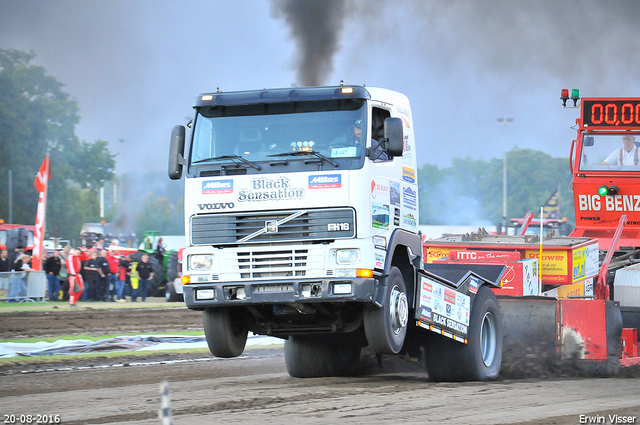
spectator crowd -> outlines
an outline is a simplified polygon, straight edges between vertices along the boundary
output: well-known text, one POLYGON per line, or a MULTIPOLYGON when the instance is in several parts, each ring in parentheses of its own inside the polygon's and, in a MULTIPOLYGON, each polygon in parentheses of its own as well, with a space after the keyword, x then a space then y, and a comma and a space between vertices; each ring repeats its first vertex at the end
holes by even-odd
MULTIPOLYGON (((42 263, 42 269, 46 275, 48 300, 61 301, 66 288, 61 281, 66 270, 69 304, 74 307, 78 301, 96 302, 118 302, 122 303, 127 301, 125 293, 130 295, 130 302, 145 301, 154 273, 153 267, 147 254, 142 254, 139 262, 134 262, 131 255, 124 255, 105 249, 100 239, 93 247, 84 250, 67 246, 60 251, 56 250, 48 252, 42 263)), ((15 302, 25 298, 27 294, 28 273, 35 271, 31 266, 31 256, 19 249, 10 253, 3 248, 0 252, 0 279, 5 279, 8 287, 7 301, 15 302), (3 276, 2 272, 14 272, 3 276)))

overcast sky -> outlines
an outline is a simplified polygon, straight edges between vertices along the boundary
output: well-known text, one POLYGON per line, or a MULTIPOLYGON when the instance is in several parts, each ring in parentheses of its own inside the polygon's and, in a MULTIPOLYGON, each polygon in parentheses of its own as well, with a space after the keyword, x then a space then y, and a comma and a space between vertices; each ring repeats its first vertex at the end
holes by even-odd
POLYGON ((514 117, 507 130, 508 147, 539 149, 555 157, 568 157, 577 110, 561 108, 560 89, 579 88, 582 96, 640 96, 640 4, 636 1, 473 1, 431 0, 325 1, 320 11, 308 10, 309 2, 253 0, 214 1, 208 0, 0 0, 0 47, 32 51, 37 55, 33 63, 43 65, 79 103, 81 120, 75 132, 82 141, 108 140, 112 151, 119 154, 117 172, 132 171, 139 168, 166 170, 171 127, 187 122, 196 95, 219 88, 224 91, 311 84, 333 85, 341 82, 390 88, 407 94, 412 104, 420 164, 429 163, 444 167, 450 165, 452 157, 502 157, 504 138, 498 117, 514 117))

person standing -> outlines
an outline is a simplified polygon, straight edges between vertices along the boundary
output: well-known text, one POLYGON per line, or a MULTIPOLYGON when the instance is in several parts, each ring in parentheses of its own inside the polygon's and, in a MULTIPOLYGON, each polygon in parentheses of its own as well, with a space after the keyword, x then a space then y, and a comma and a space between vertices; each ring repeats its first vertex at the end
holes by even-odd
POLYGON ((98 290, 100 282, 100 278, 103 273, 98 260, 98 254, 96 251, 92 251, 89 260, 86 261, 84 268, 86 272, 87 284, 87 301, 99 301, 98 294, 98 290))
POLYGON ((85 285, 84 290, 82 296, 82 301, 87 301, 89 291, 88 282, 88 277, 90 272, 85 269, 87 263, 90 258, 90 255, 93 250, 91 247, 90 249, 86 251, 80 250, 80 259, 81 267, 80 274, 82 278, 85 285))
POLYGON ((67 257, 66 264, 68 273, 69 289, 68 291, 69 295, 69 302, 70 306, 75 307, 77 302, 80 298, 84 289, 84 282, 81 273, 81 251, 78 247, 71 251, 67 257))
POLYGON ((96 296, 96 300, 105 302, 108 300, 109 292, 109 286, 110 266, 107 259, 108 251, 102 248, 99 253, 98 262, 100 277, 96 296))
POLYGON ((60 252, 56 250, 51 256, 46 259, 44 266, 44 270, 46 274, 48 282, 49 300, 59 301, 60 284, 59 277, 61 267, 60 252))
POLYGON ((8 250, 3 248, 0 252, 0 272, 10 272, 11 270, 11 263, 9 258, 8 257, 8 250))
MULTIPOLYGON (((149 257, 147 254, 143 254, 141 258, 141 262, 137 266, 136 272, 138 277, 138 292, 140 293, 141 301, 145 301, 147 293, 148 281, 153 278, 154 274, 152 265, 149 261, 149 257)), ((133 298, 132 301, 136 301, 133 298)))
POLYGON ((5 294, 8 294, 10 278, 9 279, 10 274, 2 275, 1 273, 6 273, 11 271, 11 263, 8 257, 8 252, 5 248, 0 251, 0 294, 0 299, 5 298, 5 294))
POLYGON ((130 268, 131 266, 129 261, 130 257, 128 256, 123 258, 121 257, 119 261, 118 274, 118 280, 116 288, 116 302, 126 302, 126 298, 124 294, 125 288, 125 284, 130 278, 130 268))
POLYGON ((162 265, 164 261, 165 248, 163 243, 163 239, 161 236, 158 240, 156 248, 155 256, 159 263, 162 265))
POLYGON ((115 302, 114 298, 117 294, 117 285, 119 264, 119 260, 116 256, 112 255, 111 251, 107 251, 106 259, 109 265, 108 287, 107 290, 106 298, 108 301, 115 302))
POLYGON ((35 271, 30 266, 31 257, 26 254, 22 254, 15 261, 12 266, 12 271, 16 272, 16 275, 11 279, 8 302, 18 302, 20 298, 26 297, 27 293, 27 284, 25 280, 27 279, 27 272, 35 271))

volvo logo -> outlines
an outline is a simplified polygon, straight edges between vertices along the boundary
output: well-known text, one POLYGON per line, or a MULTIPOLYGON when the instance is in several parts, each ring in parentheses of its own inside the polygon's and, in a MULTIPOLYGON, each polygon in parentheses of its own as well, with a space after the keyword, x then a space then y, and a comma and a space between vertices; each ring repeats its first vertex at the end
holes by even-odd
POLYGON ((234 208, 234 204, 233 202, 229 202, 227 203, 215 203, 201 204, 197 204, 197 205, 201 211, 206 209, 207 210, 215 210, 229 208, 234 208))
POLYGON ((278 231, 278 222, 275 220, 268 220, 270 221, 265 221, 265 232, 268 233, 277 233, 278 231))

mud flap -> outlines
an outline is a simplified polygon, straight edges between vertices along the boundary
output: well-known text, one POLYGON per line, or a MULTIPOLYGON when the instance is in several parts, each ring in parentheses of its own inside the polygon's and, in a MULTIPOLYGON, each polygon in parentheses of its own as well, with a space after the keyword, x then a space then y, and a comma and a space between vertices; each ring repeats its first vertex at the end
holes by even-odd
POLYGON ((503 327, 503 349, 502 370, 509 374, 519 371, 535 372, 531 368, 545 368, 548 364, 556 362, 556 319, 557 299, 545 297, 519 297, 500 295, 497 297, 500 308, 503 327))

